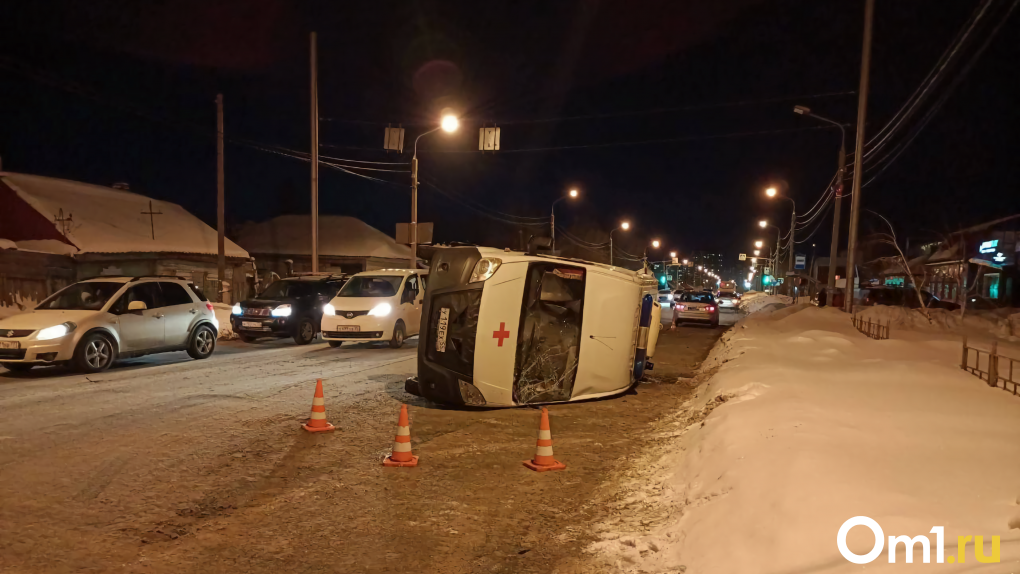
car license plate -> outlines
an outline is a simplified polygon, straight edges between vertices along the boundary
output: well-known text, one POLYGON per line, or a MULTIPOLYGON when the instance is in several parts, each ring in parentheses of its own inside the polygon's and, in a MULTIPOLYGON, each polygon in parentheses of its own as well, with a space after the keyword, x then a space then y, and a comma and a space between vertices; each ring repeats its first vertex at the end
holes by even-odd
POLYGON ((339 332, 360 332, 360 326, 356 325, 351 326, 338 326, 337 328, 339 332))
POLYGON ((2 341, 0 344, 0 349, 20 349, 20 343, 16 341, 2 341))
POLYGON ((264 325, 260 322, 254 322, 242 321, 242 327, 245 328, 252 328, 261 329, 264 325))
POLYGON ((437 327, 436 348, 437 352, 445 352, 447 339, 450 308, 442 308, 441 311, 437 327))

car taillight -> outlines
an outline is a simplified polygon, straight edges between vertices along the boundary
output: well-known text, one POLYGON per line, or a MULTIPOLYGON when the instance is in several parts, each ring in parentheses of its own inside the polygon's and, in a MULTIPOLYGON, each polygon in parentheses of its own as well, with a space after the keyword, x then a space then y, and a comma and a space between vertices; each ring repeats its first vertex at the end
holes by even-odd
POLYGON ((715 307, 713 306, 708 306, 707 309, 708 312, 713 312, 715 311, 715 307))
POLYGON ((205 305, 208 311, 213 312, 214 310, 212 303, 208 302, 206 302, 205 305))
POLYGON ((686 306, 684 305, 679 305, 679 308, 681 311, 685 310, 686 306))

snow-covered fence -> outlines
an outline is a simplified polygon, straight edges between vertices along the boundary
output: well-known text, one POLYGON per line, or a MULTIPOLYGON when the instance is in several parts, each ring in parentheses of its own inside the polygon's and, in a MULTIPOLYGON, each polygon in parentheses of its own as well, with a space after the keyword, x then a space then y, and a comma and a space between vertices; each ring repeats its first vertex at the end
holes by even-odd
POLYGON ((965 370, 985 381, 991 386, 999 387, 1001 382, 1002 389, 1015 395, 1020 395, 1020 380, 1014 377, 1020 376, 1020 369, 1016 368, 1020 360, 998 354, 998 342, 992 342, 991 347, 988 351, 968 346, 968 341, 965 335, 962 340, 962 346, 961 369, 965 370), (970 361, 973 355, 974 360, 970 361))
POLYGON ((878 340, 884 340, 889 339, 889 329, 891 321, 887 321, 883 326, 880 321, 873 322, 855 314, 852 318, 853 323, 856 329, 860 332, 871 338, 878 340))

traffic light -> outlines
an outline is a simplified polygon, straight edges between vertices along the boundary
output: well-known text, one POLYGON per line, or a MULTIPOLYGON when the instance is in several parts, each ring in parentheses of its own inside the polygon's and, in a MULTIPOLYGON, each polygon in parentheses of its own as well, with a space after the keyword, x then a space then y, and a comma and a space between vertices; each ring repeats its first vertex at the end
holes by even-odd
POLYGON ((764 277, 763 275, 762 281, 764 285, 769 285, 771 282, 771 277, 767 275, 765 275, 764 277))

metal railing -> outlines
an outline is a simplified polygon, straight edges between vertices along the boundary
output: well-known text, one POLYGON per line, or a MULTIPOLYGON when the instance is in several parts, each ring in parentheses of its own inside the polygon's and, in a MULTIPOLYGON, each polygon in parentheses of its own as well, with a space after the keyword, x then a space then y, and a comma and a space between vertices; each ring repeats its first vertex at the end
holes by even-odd
POLYGON ((882 325, 881 322, 873 322, 855 314, 851 318, 856 329, 860 332, 871 338, 878 340, 885 340, 890 338, 889 329, 891 321, 887 321, 885 325, 882 325))
POLYGON ((998 342, 992 342, 990 350, 984 350, 968 346, 968 341, 966 335, 962 339, 962 353, 960 367, 983 380, 990 386, 998 387, 1015 395, 1020 395, 1020 371, 1017 367, 1020 360, 998 354, 998 342), (974 360, 970 361, 973 355, 974 360))

